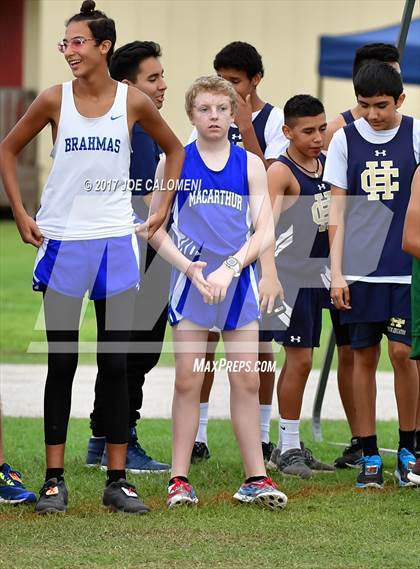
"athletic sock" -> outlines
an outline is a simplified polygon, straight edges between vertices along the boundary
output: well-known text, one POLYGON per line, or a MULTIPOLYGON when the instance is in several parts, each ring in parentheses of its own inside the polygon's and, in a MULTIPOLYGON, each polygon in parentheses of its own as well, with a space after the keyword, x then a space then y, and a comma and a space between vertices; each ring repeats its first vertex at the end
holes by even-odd
POLYGON ((281 440, 281 454, 283 454, 287 451, 293 449, 300 449, 300 443, 299 428, 300 420, 289 420, 281 418, 280 420, 281 440))
POLYGON ((361 441, 361 437, 355 436, 354 435, 351 439, 351 446, 355 448, 356 449, 361 449, 362 447, 361 441))
POLYGON ((117 482, 120 479, 126 479, 126 473, 125 469, 119 470, 109 470, 108 468, 107 472, 107 476, 106 485, 107 486, 113 482, 117 482))
POLYGON ((270 440, 270 421, 271 417, 272 405, 264 405, 260 404, 260 421, 261 441, 267 444, 270 440))
POLYGON ((415 449, 418 454, 420 451, 420 430, 417 430, 416 433, 416 449, 415 449))
POLYGON ((51 479, 52 478, 57 478, 58 482, 64 480, 64 468, 47 468, 46 470, 45 481, 47 481, 51 479))
POLYGON ((361 443, 363 454, 364 456, 368 456, 379 455, 379 450, 377 446, 377 436, 375 435, 365 437, 361 437, 361 443))
POLYGON ((203 442, 207 445, 207 436, 208 414, 208 408, 209 404, 208 403, 200 403, 200 409, 199 426, 196 438, 196 441, 203 442))
POLYGON ((278 431, 278 439, 277 448, 281 449, 282 447, 282 433, 283 431, 281 427, 282 423, 281 424, 282 420, 281 416, 279 416, 278 431))
POLYGON ((181 476, 177 476, 172 478, 171 478, 168 483, 168 486, 170 486, 175 483, 176 480, 178 479, 186 483, 189 483, 189 481, 187 477, 181 476))
POLYGON ((246 479, 245 482, 246 484, 254 482, 257 482, 263 480, 267 478, 267 476, 254 476, 246 479))
POLYGON ((403 431, 399 428, 399 441, 398 452, 400 452, 402 448, 406 448, 407 450, 413 454, 414 454, 415 450, 415 430, 409 431, 403 431))

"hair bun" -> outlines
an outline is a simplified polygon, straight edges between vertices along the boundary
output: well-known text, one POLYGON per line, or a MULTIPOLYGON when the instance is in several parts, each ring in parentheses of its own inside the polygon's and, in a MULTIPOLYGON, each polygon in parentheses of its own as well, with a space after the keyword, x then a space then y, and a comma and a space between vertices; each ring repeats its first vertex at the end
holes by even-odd
POLYGON ((83 14, 90 14, 94 12, 96 4, 95 3, 93 0, 84 0, 80 9, 80 13, 83 14))

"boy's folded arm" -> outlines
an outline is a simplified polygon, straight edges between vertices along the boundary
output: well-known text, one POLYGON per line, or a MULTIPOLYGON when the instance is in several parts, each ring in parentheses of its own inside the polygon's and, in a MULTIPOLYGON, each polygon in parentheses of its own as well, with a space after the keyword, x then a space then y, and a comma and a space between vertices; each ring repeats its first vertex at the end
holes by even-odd
POLYGON ((273 244, 274 240, 274 225, 273 218, 267 186, 267 175, 263 164, 260 158, 248 152, 248 175, 249 197, 249 204, 254 231, 251 236, 244 244, 234 255, 243 267, 247 266, 257 259, 261 254, 273 244))

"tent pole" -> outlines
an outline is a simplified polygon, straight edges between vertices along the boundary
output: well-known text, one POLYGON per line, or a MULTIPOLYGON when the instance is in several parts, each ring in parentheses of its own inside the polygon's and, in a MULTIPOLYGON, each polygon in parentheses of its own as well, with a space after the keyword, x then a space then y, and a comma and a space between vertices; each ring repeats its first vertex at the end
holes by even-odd
POLYGON ((317 97, 321 102, 323 99, 323 76, 322 78, 319 74, 317 84, 317 97))
POLYGON ((415 3, 415 0, 406 0, 402 18, 400 30, 398 39, 396 45, 400 53, 400 61, 402 61, 406 43, 406 41, 412 17, 412 15, 415 3))
POLYGON ((319 379, 316 393, 313 406, 312 419, 312 429, 313 437, 316 442, 320 442, 323 440, 321 428, 321 410, 329 375, 336 344, 334 331, 331 330, 328 342, 327 350, 324 356, 324 360, 319 379))

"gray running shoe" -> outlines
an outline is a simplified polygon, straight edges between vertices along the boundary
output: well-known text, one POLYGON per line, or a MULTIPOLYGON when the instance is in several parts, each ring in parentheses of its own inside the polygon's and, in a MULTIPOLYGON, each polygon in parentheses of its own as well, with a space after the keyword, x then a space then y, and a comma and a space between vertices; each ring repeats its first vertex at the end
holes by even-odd
POLYGON ((127 480, 121 478, 117 482, 113 482, 106 486, 103 495, 103 504, 114 512, 118 512, 134 514, 147 514, 150 510, 139 498, 134 485, 130 484, 127 480))
POLYGON ((312 475, 312 470, 307 466, 304 452, 300 449, 291 449, 282 454, 280 449, 274 448, 269 465, 275 464, 277 469, 284 475, 297 476, 303 479, 309 479, 312 475))
POLYGON ((51 478, 45 482, 40 491, 40 496, 35 507, 35 512, 38 514, 63 513, 67 511, 68 497, 68 492, 64 480, 57 481, 59 480, 56 478, 51 478))
POLYGON ((332 465, 320 462, 314 457, 312 452, 309 448, 305 447, 301 441, 301 448, 304 455, 306 464, 311 470, 313 474, 322 473, 331 473, 335 472, 335 467, 332 465))
POLYGON ((279 458, 281 454, 281 449, 277 447, 275 447, 272 451, 271 456, 269 460, 266 464, 266 468, 273 471, 278 469, 277 463, 279 458))
POLYGON ((266 464, 270 461, 271 455, 274 449, 275 449, 275 445, 270 441, 266 444, 263 440, 262 443, 262 449, 264 461, 266 464))

